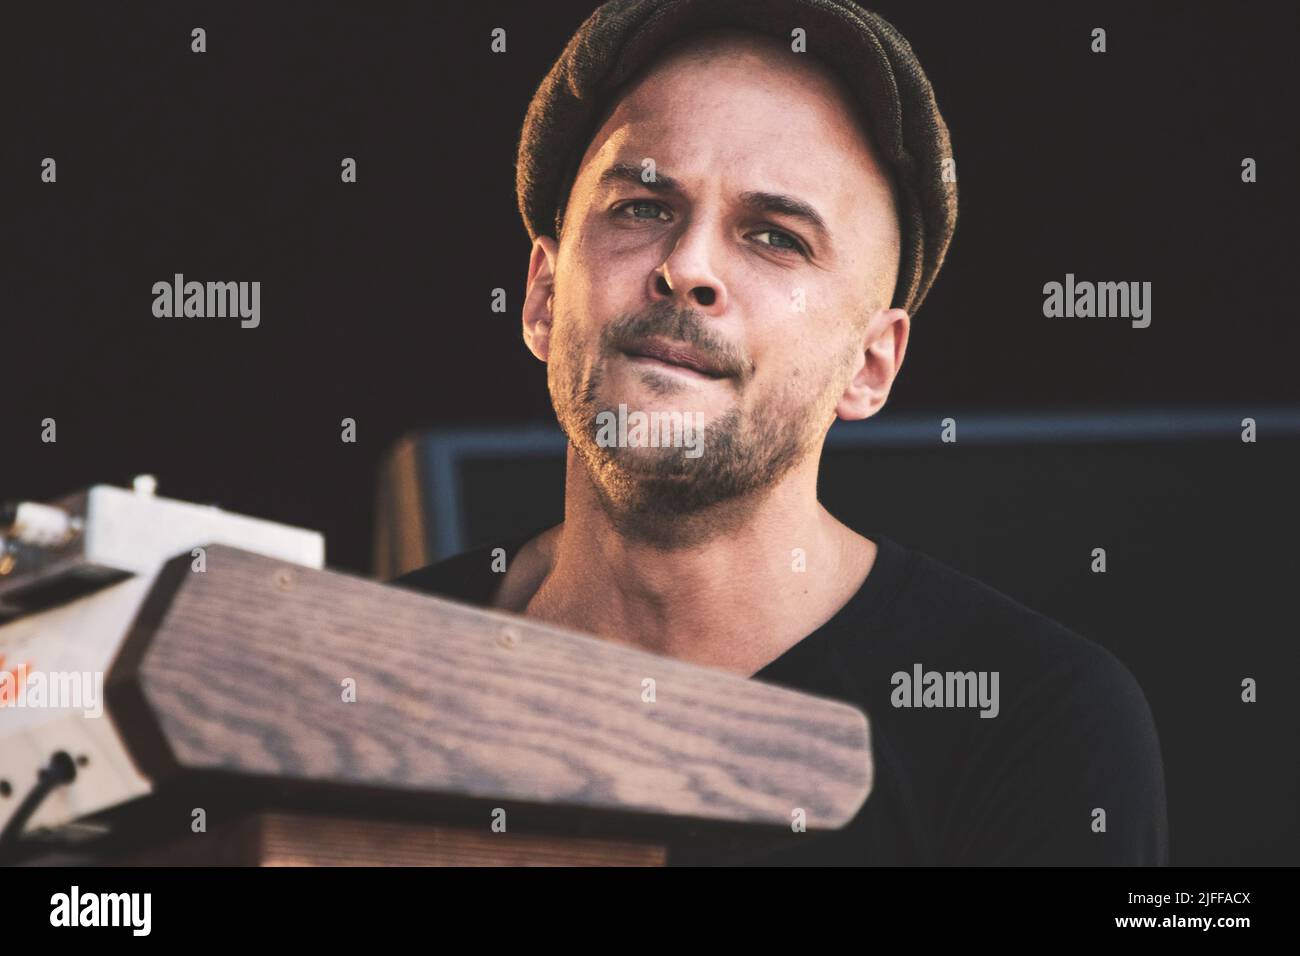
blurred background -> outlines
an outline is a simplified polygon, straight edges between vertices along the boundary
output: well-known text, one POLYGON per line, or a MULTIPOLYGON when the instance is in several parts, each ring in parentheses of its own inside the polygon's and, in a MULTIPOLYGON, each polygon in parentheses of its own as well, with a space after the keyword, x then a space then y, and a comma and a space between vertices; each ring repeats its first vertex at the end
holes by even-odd
MULTIPOLYGON (((127 485, 136 472, 157 474, 160 494, 324 531, 331 566, 381 578, 452 552, 561 518, 564 446, 551 412, 543 367, 522 346, 519 315, 530 247, 515 204, 513 158, 529 96, 593 2, 482 3, 382 3, 48 5, 13 16, 0 34, 1 356, 0 497, 45 500, 97 482, 127 485), (155 319, 151 286, 178 273, 202 281, 262 281, 261 327, 244 330, 235 319, 155 319), (358 183, 339 182, 342 158, 357 159, 358 183), (40 161, 57 159, 58 184, 40 182, 40 161), (193 27, 207 29, 207 53, 189 52, 193 27), (58 443, 41 443, 42 419, 56 419, 58 443), (493 28, 507 30, 507 53, 490 52, 493 28), (355 419, 357 442, 341 442, 341 419, 355 419), (508 312, 490 310, 494 288, 506 289, 508 312)), ((1173 863, 1294 863, 1300 860, 1296 614, 1300 384, 1296 330, 1294 51, 1270 8, 1177 3, 956 5, 913 1, 873 4, 909 38, 929 72, 952 132, 962 207, 948 262, 914 324, 908 357, 887 408, 872 421, 833 428, 821 477, 826 506, 861 532, 883 532, 972 574, 1110 648, 1134 671, 1150 699, 1165 750, 1173 863), (1153 321, 1143 330, 1122 319, 1045 319, 1042 286, 1069 273, 1081 279, 1152 282, 1153 321), (1239 703, 1241 678, 1260 680, 1259 704, 1239 703), (1092 548, 1107 548, 1107 574, 1089 572, 1092 548), (939 443, 941 419, 957 420, 958 443, 939 443), (1107 29, 1107 53, 1089 52, 1093 27, 1107 29), (1258 442, 1239 440, 1244 417, 1257 420, 1258 442), (1258 161, 1258 182, 1241 182, 1243 158, 1258 161)))

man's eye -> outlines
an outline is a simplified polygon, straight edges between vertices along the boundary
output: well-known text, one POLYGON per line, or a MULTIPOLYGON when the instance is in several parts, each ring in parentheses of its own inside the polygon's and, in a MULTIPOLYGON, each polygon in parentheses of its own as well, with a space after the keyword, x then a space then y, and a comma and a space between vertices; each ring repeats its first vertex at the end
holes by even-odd
MULTIPOLYGON (((629 218, 645 222, 652 221, 668 221, 669 212, 662 204, 651 200, 631 200, 616 207, 615 214, 624 218, 629 218)), ((782 230, 768 229, 752 234, 761 237, 766 235, 769 239, 763 243, 775 249, 792 252, 806 256, 806 251, 800 241, 789 233, 782 230)))
POLYGON ((646 221, 659 219, 666 211, 660 203, 644 200, 634 200, 620 206, 617 210, 618 214, 625 217, 646 221))
POLYGON ((777 249, 790 250, 804 255, 803 245, 790 234, 780 230, 767 229, 752 235, 770 237, 770 241, 763 243, 777 249))

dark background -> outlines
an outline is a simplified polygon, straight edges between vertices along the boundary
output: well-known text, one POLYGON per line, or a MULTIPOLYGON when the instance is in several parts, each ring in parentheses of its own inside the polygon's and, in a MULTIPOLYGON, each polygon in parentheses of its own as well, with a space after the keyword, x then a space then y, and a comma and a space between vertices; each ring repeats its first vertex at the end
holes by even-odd
MULTIPOLYGON (((544 368, 521 344, 519 320, 529 245, 515 205, 513 158, 530 93, 594 2, 484 3, 47 4, 7 18, 0 32, 0 215, 5 243, 0 293, 0 496, 45 499, 98 482, 125 484, 138 471, 158 474, 161 494, 324 531, 331 565, 368 572, 377 463, 398 436, 433 426, 514 424, 551 420, 544 368), (199 281, 262 281, 261 327, 241 330, 237 319, 154 318, 152 284, 179 272, 199 281), (359 183, 339 182, 341 158, 357 158, 359 183), (43 157, 58 160, 58 184, 39 182, 43 157), (490 53, 491 28, 507 29, 508 53, 490 53), (208 53, 190 53, 192 27, 207 29, 208 53), (340 442, 341 418, 357 419, 358 443, 340 442), (57 419, 58 443, 40 442, 42 418, 57 419), (507 289, 509 312, 489 310, 494 287, 507 289)), ((892 2, 873 5, 908 36, 931 77, 953 137, 962 206, 956 235, 944 270, 915 322, 907 361, 882 418, 1002 410, 1021 414, 1300 406, 1294 236, 1297 153, 1294 37, 1270 5, 892 2), (1041 286, 1070 272, 1080 279, 1153 282, 1153 324, 1134 330, 1125 319, 1044 319, 1041 286), (1089 52, 1094 26, 1107 28, 1108 53, 1089 52), (1258 183, 1241 183, 1241 159, 1258 160, 1258 183)), ((1295 688, 1295 444, 1271 448, 1246 470, 1231 464, 1240 442, 1175 451, 1155 444, 1136 459, 1079 459, 1077 487, 1034 484, 1035 467, 1065 475, 1074 464, 970 458, 959 475, 936 460, 898 535, 1101 639, 1134 669, 1152 702, 1168 758, 1173 862, 1297 862, 1296 705, 1253 711, 1231 702, 1238 674, 1273 674, 1272 707, 1295 688), (1096 544, 1059 529, 1101 522, 1117 508, 1135 543, 1100 596, 1057 570, 1096 544), (1017 573, 1016 526, 1059 542, 1036 581, 1017 573), (1228 698, 1210 706, 1198 680, 1228 674, 1228 698), (1024 507, 980 509, 1021 489, 1024 507), (1018 524, 1003 535, 988 532, 994 518, 1018 524), (1083 499, 1106 482, 1108 505, 1083 499)), ((871 496, 871 477, 827 465, 827 500, 871 496)))
MULTIPOLYGON (((529 245, 514 203, 514 146, 531 91, 594 3, 549 1, 545 4, 48 4, 10 20, 0 36, 5 112, 0 167, 4 228, 12 248, 4 257, 3 493, 44 498, 94 482, 126 483, 134 472, 156 471, 164 494, 321 529, 335 566, 368 568, 374 469, 383 448, 405 431, 447 422, 514 422, 551 418, 544 368, 521 345, 519 317, 529 245), (199 280, 262 280, 262 327, 244 330, 235 321, 154 318, 151 285, 178 272, 199 280), (190 28, 207 28, 208 53, 190 53, 190 28), (343 156, 358 159, 358 183, 338 181, 343 156), (40 419, 58 420, 58 444, 40 443, 40 419), (507 28, 508 53, 488 51, 493 26, 507 28), (43 157, 57 158, 59 183, 39 182, 43 157), (341 418, 357 419, 357 444, 339 442, 341 418), (507 289, 509 313, 489 311, 494 287, 507 289)), ((920 314, 889 411, 1064 408, 1297 401, 1294 55, 1290 35, 1268 11, 1177 3, 1014 4, 881 3, 926 64, 952 132, 962 200, 957 234, 943 273, 920 314), (1044 319, 1041 287, 1069 271, 1081 278, 1153 281, 1153 325, 1141 331, 1118 319, 1044 319), (1090 29, 1107 27, 1109 53, 1089 53, 1090 29), (1242 157, 1257 158, 1259 182, 1240 182, 1242 157)))

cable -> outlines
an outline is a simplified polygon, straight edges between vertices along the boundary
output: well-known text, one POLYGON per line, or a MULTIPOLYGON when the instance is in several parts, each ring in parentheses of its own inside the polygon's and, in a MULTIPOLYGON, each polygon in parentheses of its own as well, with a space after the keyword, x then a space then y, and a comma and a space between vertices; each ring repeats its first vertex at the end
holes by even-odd
POLYGON ((75 761, 63 750, 53 755, 48 765, 39 771, 37 783, 24 799, 0 833, 0 859, 4 858, 13 847, 17 845, 27 823, 48 795, 58 787, 72 782, 76 778, 77 772, 75 761))

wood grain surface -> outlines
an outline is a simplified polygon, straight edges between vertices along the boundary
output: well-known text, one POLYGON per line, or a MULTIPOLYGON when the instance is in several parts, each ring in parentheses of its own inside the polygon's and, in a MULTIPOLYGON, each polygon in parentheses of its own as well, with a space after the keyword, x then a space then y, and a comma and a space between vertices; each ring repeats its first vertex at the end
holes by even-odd
POLYGON ((165 570, 110 676, 110 707, 136 753, 163 751, 174 768, 482 800, 507 812, 514 802, 790 827, 793 813, 802 809, 810 830, 836 828, 850 820, 871 791, 872 769, 866 717, 856 708, 541 624, 527 618, 471 607, 334 572, 311 570, 227 547, 210 546, 204 573, 191 572, 187 555, 165 570), (347 681, 355 682, 355 702, 344 701, 347 681), (654 702, 644 700, 646 680, 654 681, 654 702))
POLYGON ((392 821, 270 812, 251 814, 225 823, 208 833, 192 834, 130 853, 110 862, 128 866, 401 866, 664 866, 667 860, 665 847, 648 842, 534 834, 501 833, 435 825, 419 825, 392 821))

